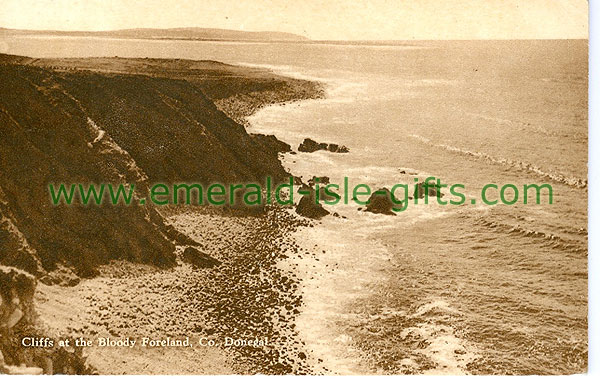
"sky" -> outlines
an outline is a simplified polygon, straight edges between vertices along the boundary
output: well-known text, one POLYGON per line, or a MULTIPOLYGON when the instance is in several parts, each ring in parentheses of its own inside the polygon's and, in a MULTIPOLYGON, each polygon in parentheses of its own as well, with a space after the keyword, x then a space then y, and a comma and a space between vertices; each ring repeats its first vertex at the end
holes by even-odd
POLYGON ((399 40, 422 39, 531 39, 588 38, 588 5, 586 0, 293 0, 57 0, 0 0, 0 27, 22 29, 47 30, 108 30, 132 28, 160 28, 193 27, 218 28, 252 31, 276 31, 296 33, 317 40, 399 40))

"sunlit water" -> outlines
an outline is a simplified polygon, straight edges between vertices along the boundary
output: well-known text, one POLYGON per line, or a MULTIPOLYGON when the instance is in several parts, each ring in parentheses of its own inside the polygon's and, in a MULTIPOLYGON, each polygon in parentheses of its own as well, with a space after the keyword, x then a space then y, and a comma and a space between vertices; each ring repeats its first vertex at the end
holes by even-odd
POLYGON ((267 107, 252 117, 250 131, 273 134, 295 147, 305 138, 346 145, 352 150, 345 155, 322 152, 286 155, 282 161, 293 173, 304 177, 329 176, 337 184, 347 175, 352 185, 366 183, 375 188, 436 176, 448 184, 465 184, 466 205, 412 205, 395 217, 359 212, 356 205, 337 205, 329 209, 347 218, 327 216, 318 227, 302 229, 295 237, 318 255, 318 261, 297 260, 304 277, 305 305, 297 325, 311 350, 324 360, 324 366, 342 373, 365 372, 396 373, 559 373, 584 371, 587 364, 587 41, 451 42, 422 42, 392 46, 188 42, 39 37, 0 40, 0 49, 7 53, 35 56, 89 56, 176 57, 271 67, 281 73, 321 80, 327 84, 328 99, 267 107), (480 202, 479 189, 486 184, 552 184, 554 204, 485 206, 480 202))

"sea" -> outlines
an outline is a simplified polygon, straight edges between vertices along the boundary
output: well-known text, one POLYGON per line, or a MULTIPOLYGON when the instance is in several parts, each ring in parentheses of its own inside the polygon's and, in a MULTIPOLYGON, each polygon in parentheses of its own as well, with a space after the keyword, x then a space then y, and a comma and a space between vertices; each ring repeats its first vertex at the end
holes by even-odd
POLYGON ((588 131, 587 126, 588 40, 449 41, 365 42, 255 43, 109 39, 30 36, 0 39, 0 52, 39 57, 68 57, 103 56, 207 59, 248 66, 265 67, 281 74, 324 82, 327 98, 268 106, 250 117, 249 132, 272 134, 296 148, 305 138, 348 146, 350 153, 298 152, 282 156, 284 166, 306 181, 313 176, 328 176, 333 183, 367 184, 375 189, 419 182, 432 175, 444 184, 463 184, 466 201, 461 205, 410 203, 406 210, 391 216, 364 212, 354 203, 326 207, 338 216, 326 216, 316 226, 299 229, 294 236, 299 244, 314 253, 317 259, 296 258, 294 265, 302 278, 303 304, 296 326, 310 353, 321 359, 320 366, 341 374, 555 374, 584 372, 587 368, 587 208, 588 202, 587 179, 588 131), (546 190, 538 205, 534 194, 523 204, 523 188, 515 204, 486 205, 479 192, 487 184, 505 185, 548 184, 552 187, 552 204, 546 190))

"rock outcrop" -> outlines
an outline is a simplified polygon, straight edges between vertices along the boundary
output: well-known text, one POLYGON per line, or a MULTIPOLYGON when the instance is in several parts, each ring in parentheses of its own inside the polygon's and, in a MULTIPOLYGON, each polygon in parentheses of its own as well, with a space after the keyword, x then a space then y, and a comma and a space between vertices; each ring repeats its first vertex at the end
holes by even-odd
POLYGON ((316 202, 315 196, 316 192, 312 189, 309 189, 310 194, 303 195, 296 207, 296 213, 297 213, 304 217, 314 219, 319 219, 331 213, 323 208, 322 204, 316 202))
POLYGON ((42 374, 90 374, 92 370, 86 365, 81 349, 68 350, 57 345, 58 338, 48 336, 36 326, 36 317, 33 298, 36 286, 36 279, 32 275, 13 267, 0 266, 0 373, 37 375, 42 374), (22 343, 23 338, 43 340, 46 347, 25 347, 22 343), (46 344, 53 341, 52 346, 46 344))
POLYGON ((318 182, 321 186, 326 185, 330 183, 330 181, 329 177, 324 176, 320 177, 314 176, 308 181, 308 185, 313 188, 316 184, 318 179, 318 182))
POLYGON ((329 143, 319 143, 309 138, 305 138, 303 142, 299 145, 298 150, 302 152, 310 152, 310 153, 321 150, 324 150, 335 153, 348 153, 349 149, 346 146, 329 143))
POLYGON ((393 210, 394 208, 398 208, 402 206, 402 204, 394 203, 391 198, 391 193, 389 189, 385 188, 381 188, 372 194, 367 202, 365 210, 366 211, 379 214, 393 215, 397 214, 393 210))
POLYGON ((183 253, 183 260, 191 264, 197 268, 212 268, 221 264, 220 261, 201 251, 193 247, 187 247, 183 253))

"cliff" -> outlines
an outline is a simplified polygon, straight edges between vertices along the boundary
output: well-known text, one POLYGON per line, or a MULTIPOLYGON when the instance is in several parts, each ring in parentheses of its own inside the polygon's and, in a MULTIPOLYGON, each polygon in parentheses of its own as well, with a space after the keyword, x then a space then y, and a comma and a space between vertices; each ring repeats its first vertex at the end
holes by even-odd
POLYGON ((126 260, 169 266, 174 263, 175 242, 181 244, 190 241, 165 224, 160 214, 153 206, 110 206, 52 205, 48 193, 48 183, 134 183, 139 196, 143 198, 151 182, 228 182, 261 181, 268 175, 277 179, 289 176, 278 161, 278 152, 287 149, 286 145, 272 137, 249 135, 244 128, 216 107, 214 101, 240 96, 272 94, 273 102, 309 95, 311 89, 317 97, 320 89, 309 82, 301 82, 276 76, 271 73, 210 62, 140 59, 37 59, 0 55, 0 252, 0 264, 15 266, 55 283, 52 272, 71 270, 78 276, 93 276, 98 265, 113 259, 126 260))

